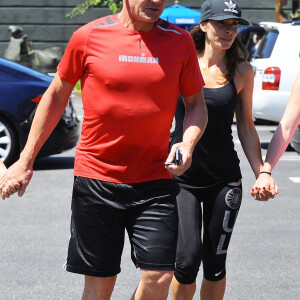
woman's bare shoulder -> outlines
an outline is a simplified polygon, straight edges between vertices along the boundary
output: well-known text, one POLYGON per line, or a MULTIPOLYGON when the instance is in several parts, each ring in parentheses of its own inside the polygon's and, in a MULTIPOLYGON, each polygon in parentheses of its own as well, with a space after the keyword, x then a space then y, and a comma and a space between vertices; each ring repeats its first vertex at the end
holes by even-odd
POLYGON ((250 63, 246 61, 242 61, 237 64, 237 69, 239 73, 243 76, 244 75, 250 75, 251 73, 254 74, 254 72, 253 68, 250 63))
POLYGON ((235 75, 235 79, 236 87, 239 94, 244 88, 252 88, 253 86, 254 76, 254 72, 253 68, 250 63, 243 61, 244 62, 239 62, 237 65, 235 75))

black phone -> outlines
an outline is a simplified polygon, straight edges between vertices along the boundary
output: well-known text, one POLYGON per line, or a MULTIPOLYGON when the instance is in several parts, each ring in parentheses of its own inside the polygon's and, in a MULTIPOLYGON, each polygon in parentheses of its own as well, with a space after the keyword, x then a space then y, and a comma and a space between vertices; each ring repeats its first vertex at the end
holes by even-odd
POLYGON ((176 148, 175 159, 175 165, 180 165, 182 160, 182 156, 179 148, 176 148))
POLYGON ((167 166, 172 165, 180 165, 182 160, 182 156, 179 148, 176 148, 175 157, 175 159, 171 162, 169 163, 165 162, 166 167, 167 166))

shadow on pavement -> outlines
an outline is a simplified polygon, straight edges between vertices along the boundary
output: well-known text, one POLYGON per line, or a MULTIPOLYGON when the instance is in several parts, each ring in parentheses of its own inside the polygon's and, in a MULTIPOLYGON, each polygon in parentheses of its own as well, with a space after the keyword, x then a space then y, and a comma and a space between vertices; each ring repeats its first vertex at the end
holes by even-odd
POLYGON ((74 157, 58 157, 52 156, 44 158, 38 159, 37 159, 34 164, 33 167, 34 170, 46 170, 65 169, 73 169, 74 167, 74 157))

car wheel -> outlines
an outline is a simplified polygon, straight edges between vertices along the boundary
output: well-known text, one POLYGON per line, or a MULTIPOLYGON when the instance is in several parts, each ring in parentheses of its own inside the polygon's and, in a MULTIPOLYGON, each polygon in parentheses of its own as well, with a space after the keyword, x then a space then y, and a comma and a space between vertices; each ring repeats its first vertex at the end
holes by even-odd
POLYGON ((5 118, 1 117, 0 118, 0 159, 4 162, 6 166, 8 166, 13 163, 17 159, 18 149, 16 140, 16 136, 15 132, 10 124, 5 118))
POLYGON ((290 143, 294 150, 296 150, 296 152, 300 154, 300 125, 299 125, 296 130, 291 141, 291 143, 290 143))

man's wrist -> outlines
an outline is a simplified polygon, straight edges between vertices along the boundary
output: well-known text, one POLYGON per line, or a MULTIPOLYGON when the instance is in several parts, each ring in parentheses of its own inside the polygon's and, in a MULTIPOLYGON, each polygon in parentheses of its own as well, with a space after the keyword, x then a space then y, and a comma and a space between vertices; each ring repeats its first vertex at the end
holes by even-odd
POLYGON ((28 153, 24 151, 23 150, 20 154, 19 161, 24 165, 28 167, 32 167, 35 159, 32 154, 28 153))

